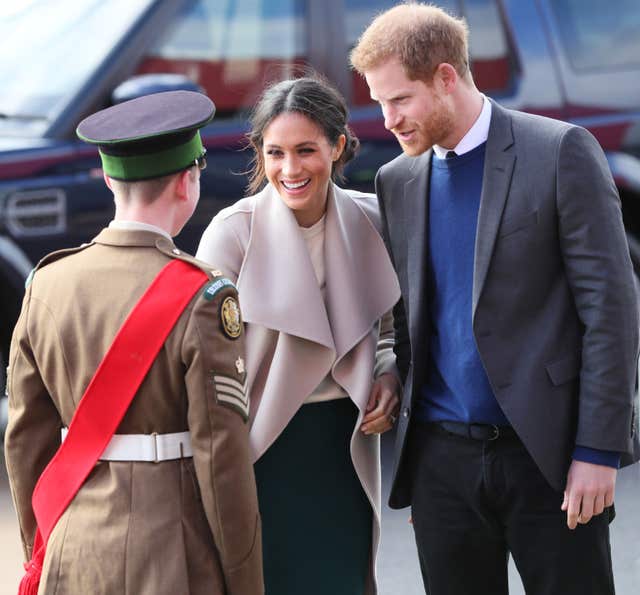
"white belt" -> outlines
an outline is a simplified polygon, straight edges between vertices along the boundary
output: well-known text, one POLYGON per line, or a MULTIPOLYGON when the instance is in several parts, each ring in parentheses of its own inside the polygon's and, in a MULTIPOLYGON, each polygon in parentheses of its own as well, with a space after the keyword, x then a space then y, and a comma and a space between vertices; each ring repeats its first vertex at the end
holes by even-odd
MULTIPOLYGON (((192 457, 193 455, 189 431, 183 432, 164 434, 130 434, 114 435, 102 454, 99 460, 108 461, 126 461, 157 462, 192 457)), ((68 428, 62 428, 61 432, 62 442, 67 437, 68 428)))

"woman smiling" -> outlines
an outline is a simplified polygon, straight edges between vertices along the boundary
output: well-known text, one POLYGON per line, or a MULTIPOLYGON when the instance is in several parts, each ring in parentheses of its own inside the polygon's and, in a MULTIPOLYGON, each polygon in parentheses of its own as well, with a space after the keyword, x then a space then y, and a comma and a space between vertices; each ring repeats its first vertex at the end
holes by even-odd
POLYGON ((379 233, 379 217, 375 196, 341 189, 334 182, 359 146, 346 124, 347 112, 343 98, 327 82, 308 77, 279 82, 265 90, 254 111, 249 139, 255 154, 249 189, 252 195, 221 211, 205 231, 196 256, 215 264, 237 283, 246 331, 247 354, 246 383, 250 400, 250 434, 263 528, 266 595, 371 595, 375 593, 375 561, 381 527, 379 434, 392 427, 399 404, 390 310, 400 297, 396 276, 379 233))

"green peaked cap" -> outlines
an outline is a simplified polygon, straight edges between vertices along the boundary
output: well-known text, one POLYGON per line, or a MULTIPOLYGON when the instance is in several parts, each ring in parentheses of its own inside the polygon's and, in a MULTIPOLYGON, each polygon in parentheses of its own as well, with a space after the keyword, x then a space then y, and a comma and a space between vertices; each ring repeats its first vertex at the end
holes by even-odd
POLYGON ((213 103, 205 94, 189 91, 172 91, 143 96, 102 110, 85 118, 77 127, 76 133, 80 139, 98 146, 105 175, 117 180, 134 181, 155 178, 175 173, 193 165, 205 152, 199 130, 213 119, 215 108, 213 103))

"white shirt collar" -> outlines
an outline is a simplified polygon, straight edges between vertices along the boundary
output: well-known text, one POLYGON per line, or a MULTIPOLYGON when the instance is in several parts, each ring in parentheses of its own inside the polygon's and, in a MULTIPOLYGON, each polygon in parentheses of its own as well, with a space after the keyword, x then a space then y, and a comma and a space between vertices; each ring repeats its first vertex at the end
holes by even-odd
POLYGON ((472 126, 456 146, 452 149, 447 149, 438 145, 434 145, 433 149, 437 157, 441 159, 446 158, 446 154, 449 150, 453 150, 457 155, 461 155, 470 151, 487 141, 490 124, 492 108, 491 103, 483 94, 483 107, 478 117, 472 126))
POLYGON ((128 230, 138 230, 154 232, 163 236, 172 241, 173 241, 169 233, 165 230, 154 225, 137 221, 119 220, 112 220, 108 227, 113 229, 128 230))

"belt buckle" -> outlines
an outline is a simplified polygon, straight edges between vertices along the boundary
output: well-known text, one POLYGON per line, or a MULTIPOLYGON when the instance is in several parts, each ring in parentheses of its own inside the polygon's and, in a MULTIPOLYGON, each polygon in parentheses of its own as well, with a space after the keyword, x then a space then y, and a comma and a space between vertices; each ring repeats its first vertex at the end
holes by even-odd
POLYGON ((486 439, 489 441, 493 441, 498 439, 500 435, 500 430, 498 426, 494 424, 490 424, 491 430, 492 428, 493 434, 488 438, 486 439))
POLYGON ((153 439, 153 447, 154 457, 153 461, 154 463, 158 463, 159 462, 158 455, 158 433, 154 431, 151 435, 153 439))

